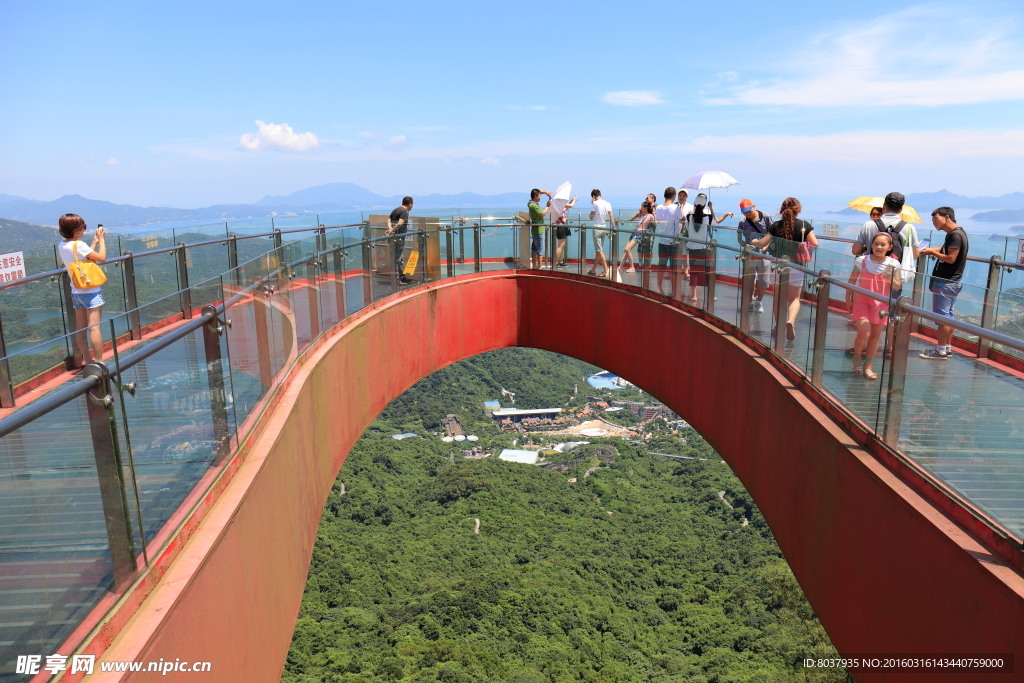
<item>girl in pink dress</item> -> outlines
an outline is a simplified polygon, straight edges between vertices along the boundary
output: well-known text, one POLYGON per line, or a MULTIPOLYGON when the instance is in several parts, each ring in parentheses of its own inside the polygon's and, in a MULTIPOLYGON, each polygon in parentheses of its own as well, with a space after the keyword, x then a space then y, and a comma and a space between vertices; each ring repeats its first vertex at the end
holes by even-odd
MULTIPOLYGON (((888 304, 862 295, 857 295, 847 290, 847 306, 852 309, 852 320, 857 330, 854 346, 853 372, 872 380, 877 379, 877 374, 872 371, 872 363, 877 351, 879 339, 887 321, 888 304)), ((849 282, 888 298, 900 265, 892 256, 893 244, 891 235, 880 232, 874 236, 869 253, 856 258, 849 282)))

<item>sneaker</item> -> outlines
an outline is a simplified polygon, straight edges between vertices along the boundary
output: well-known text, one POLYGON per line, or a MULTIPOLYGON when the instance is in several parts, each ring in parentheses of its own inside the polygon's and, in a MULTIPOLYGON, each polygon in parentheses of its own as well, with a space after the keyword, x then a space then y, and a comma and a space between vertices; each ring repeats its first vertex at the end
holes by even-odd
POLYGON ((764 309, 763 304, 761 301, 757 301, 755 310, 758 313, 764 313, 764 309))
POLYGON ((402 274, 399 278, 399 283, 405 285, 411 284, 412 282, 407 276, 403 275, 402 274))
POLYGON ((919 354, 919 357, 923 359, 946 360, 950 359, 950 355, 938 351, 934 349, 929 349, 919 354))
POLYGON ((563 263, 557 263, 555 266, 556 268, 561 269, 565 268, 567 264, 563 263))
POLYGON ((751 300, 748 305, 748 310, 753 311, 757 310, 756 309, 756 302, 755 300, 751 300))

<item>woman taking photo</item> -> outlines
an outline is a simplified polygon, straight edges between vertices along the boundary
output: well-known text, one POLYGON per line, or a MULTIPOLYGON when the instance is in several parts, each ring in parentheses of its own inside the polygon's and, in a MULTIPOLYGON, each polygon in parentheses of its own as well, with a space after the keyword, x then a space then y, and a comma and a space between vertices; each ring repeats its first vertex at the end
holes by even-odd
MULTIPOLYGON (((103 347, 102 330, 100 326, 104 301, 101 294, 101 281, 94 286, 76 286, 76 277, 72 273, 72 304, 75 314, 76 331, 74 337, 78 352, 83 360, 82 366, 102 358, 103 347), (89 348, 91 342, 92 354, 89 348)), ((89 262, 102 263, 106 257, 105 235, 106 231, 102 226, 98 226, 90 246, 81 240, 86 230, 86 223, 79 215, 68 213, 59 218, 59 231, 64 241, 58 245, 58 251, 64 263, 69 269, 89 273, 84 263, 80 270, 76 262, 89 262)), ((85 279, 79 278, 78 285, 88 285, 96 281, 88 279, 88 274, 85 279)))
MULTIPOLYGON (((773 223, 769 228, 769 234, 758 240, 753 240, 751 244, 757 244, 760 249, 774 244, 770 252, 774 257, 788 257, 792 263, 801 263, 800 254, 806 253, 799 245, 804 242, 813 247, 818 247, 818 240, 810 223, 797 218, 802 208, 800 202, 791 196, 783 201, 780 211, 782 219, 773 223)), ((788 268, 788 277, 786 337, 789 341, 795 340, 795 321, 799 311, 803 280, 803 272, 795 268, 788 268)))

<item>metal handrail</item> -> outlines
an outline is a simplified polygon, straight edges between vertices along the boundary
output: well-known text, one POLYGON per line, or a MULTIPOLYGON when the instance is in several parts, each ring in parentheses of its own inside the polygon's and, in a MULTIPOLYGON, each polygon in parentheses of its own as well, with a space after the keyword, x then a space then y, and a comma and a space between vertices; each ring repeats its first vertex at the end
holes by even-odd
MULTIPOLYGON (((301 228, 286 230, 275 230, 271 232, 248 235, 237 235, 186 244, 179 244, 127 255, 121 255, 103 260, 102 265, 113 264, 128 260, 166 253, 176 252, 181 249, 189 249, 195 247, 217 244, 226 244, 234 240, 242 240, 273 236, 277 234, 283 235, 301 232, 314 232, 352 227, 361 227, 365 224, 360 223, 334 226, 320 226, 313 228, 301 228)), ((6 289, 45 279, 59 276, 66 272, 66 267, 47 271, 45 271, 7 282, 0 283, 0 290, 6 289)))

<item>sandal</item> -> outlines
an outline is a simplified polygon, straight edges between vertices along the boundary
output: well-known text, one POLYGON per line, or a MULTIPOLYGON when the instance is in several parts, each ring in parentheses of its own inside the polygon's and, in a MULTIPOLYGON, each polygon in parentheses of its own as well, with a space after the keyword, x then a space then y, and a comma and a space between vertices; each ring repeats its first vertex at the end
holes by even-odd
POLYGON ((786 325, 786 337, 788 341, 794 341, 796 338, 795 328, 793 323, 787 322, 786 325))
POLYGON ((877 380, 877 375, 872 369, 870 365, 865 365, 863 369, 863 374, 866 379, 873 380, 877 380))

